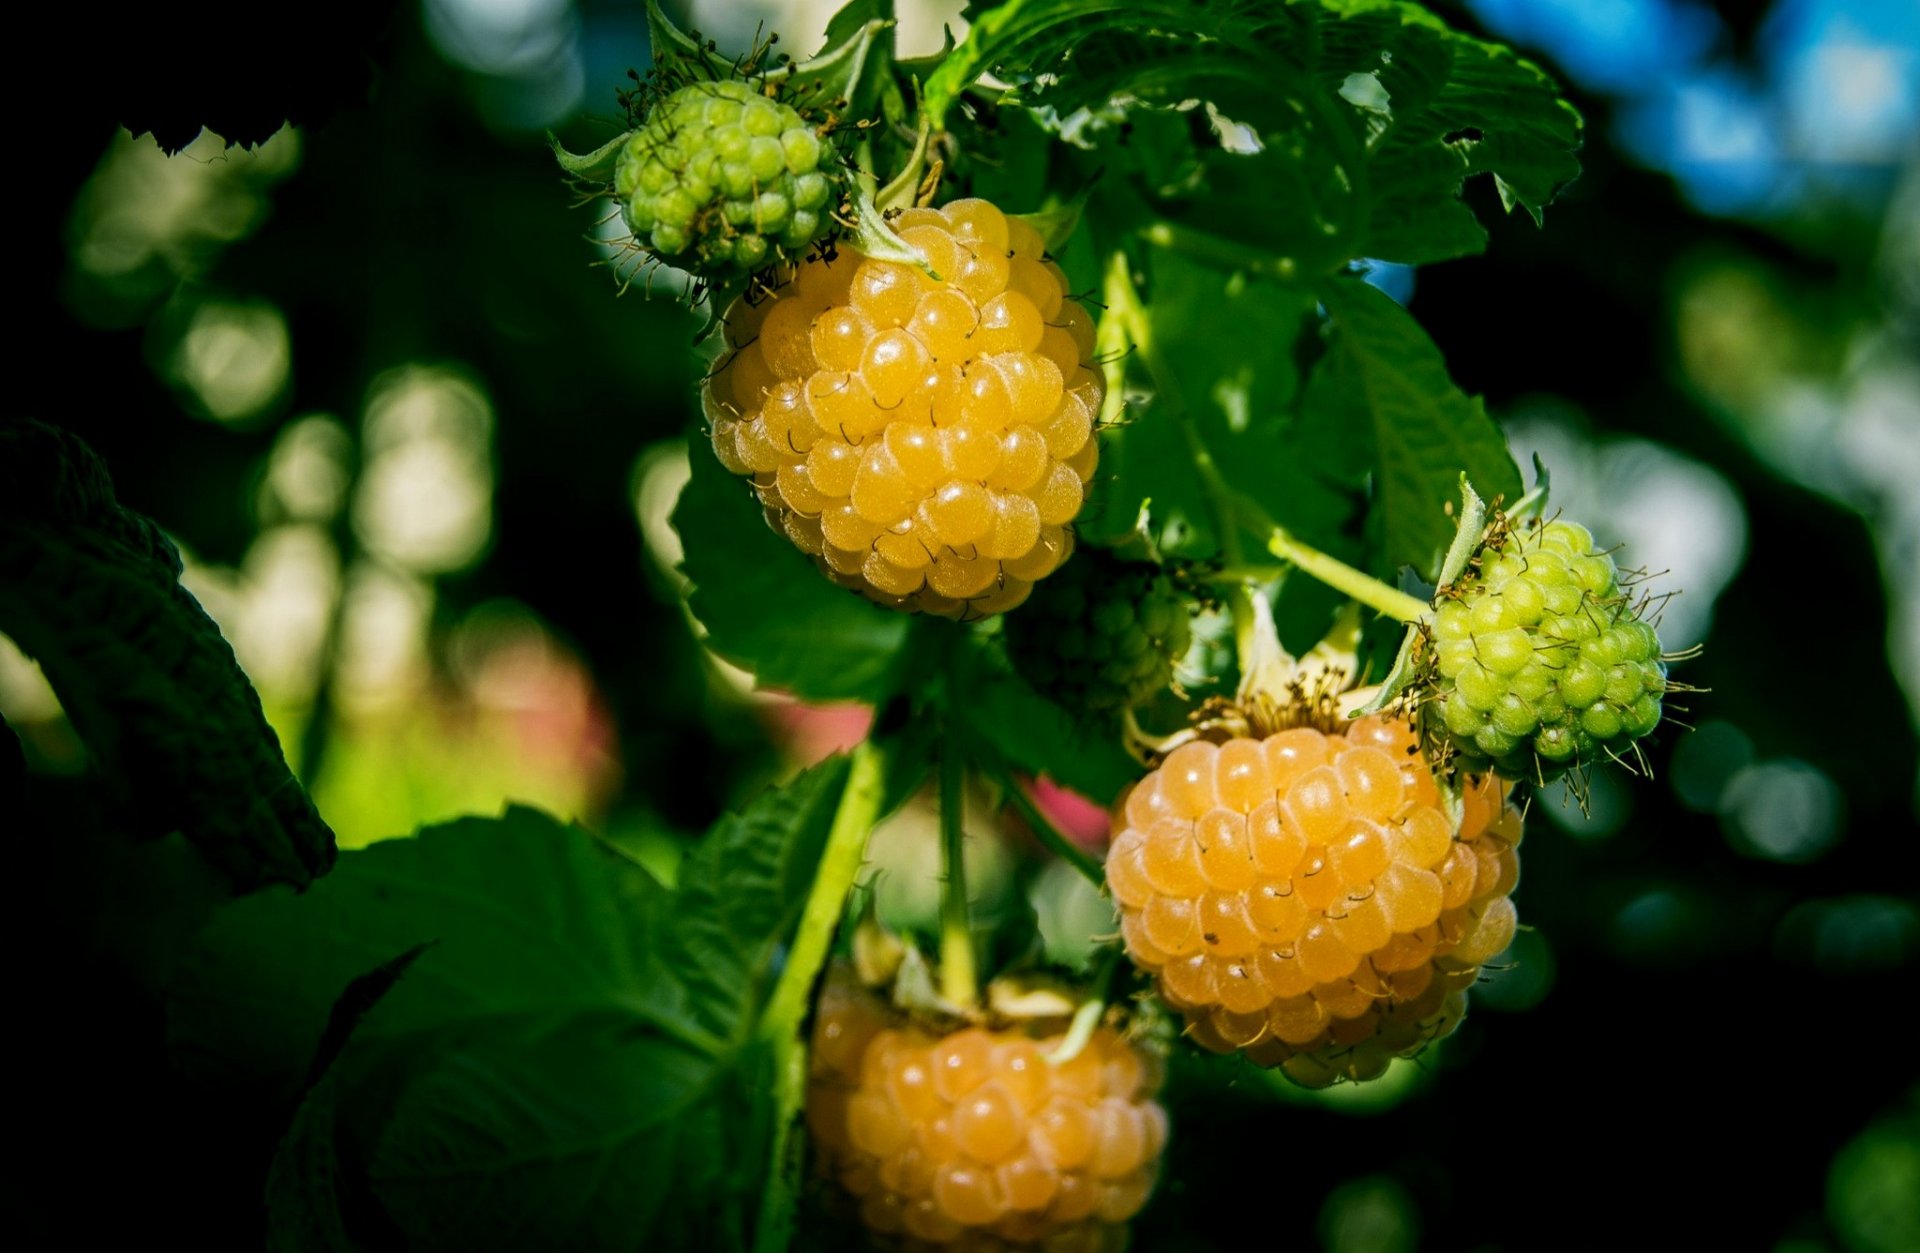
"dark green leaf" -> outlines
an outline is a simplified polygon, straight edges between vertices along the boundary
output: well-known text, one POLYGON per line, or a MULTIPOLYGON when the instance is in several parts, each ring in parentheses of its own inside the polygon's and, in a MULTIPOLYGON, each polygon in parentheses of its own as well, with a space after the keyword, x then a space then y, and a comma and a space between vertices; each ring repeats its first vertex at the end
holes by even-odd
POLYGON ((1160 397, 1140 394, 1131 396, 1119 422, 1101 431, 1101 454, 1094 486, 1078 526, 1082 535, 1100 544, 1115 545, 1134 532, 1145 505, 1148 533, 1159 552, 1175 557, 1208 557, 1219 552, 1219 534, 1178 420, 1160 397))
POLYGON ((1478 398, 1467 398, 1450 380, 1439 352, 1413 317, 1381 291, 1354 277, 1325 283, 1319 292, 1332 320, 1332 343, 1309 382, 1304 404, 1311 419, 1331 429, 1368 432, 1373 448, 1375 508, 1384 558, 1391 565, 1408 565, 1430 580, 1456 529, 1448 511, 1457 502, 1463 472, 1485 497, 1517 498, 1522 485, 1504 438, 1478 398))
MULTIPOLYGON (((1283 648, 1295 656, 1303 655, 1326 637, 1342 607, 1349 603, 1343 594, 1323 583, 1303 575, 1286 578, 1279 589, 1272 607, 1276 630, 1283 648)), ((1344 558, 1349 554, 1335 553, 1344 558)))
POLYGON ((361 1246, 350 1237, 340 1189, 341 1158, 336 1140, 337 1082, 332 1076, 323 1077, 304 1097, 270 1164, 266 1187, 267 1232, 266 1247, 270 1253, 360 1253, 361 1246))
POLYGON ((168 1009, 176 1058, 191 1070, 253 1085, 266 1097, 291 1100, 307 1067, 340 1057, 310 1089, 283 1144, 268 1200, 275 1247, 337 1250, 352 1246, 355 1202, 420 1248, 622 1247, 710 1249, 739 1245, 747 1199, 756 1194, 771 1125, 746 1094, 764 1087, 763 1063, 748 1043, 775 958, 806 899, 847 770, 835 759, 724 819, 684 860, 674 893, 587 833, 523 808, 495 820, 469 819, 347 854, 337 872, 304 896, 266 892, 224 908, 177 979, 168 1009), (398 980, 397 950, 412 963, 398 980))
POLYGON ((511 1014, 558 1013, 616 1008, 690 1032, 698 1030, 684 1015, 684 1000, 632 933, 634 914, 660 909, 668 894, 642 870, 583 832, 531 810, 514 807, 499 819, 466 819, 346 854, 337 871, 302 897, 279 889, 235 902, 220 910, 176 979, 168 1007, 171 1043, 182 1066, 291 1095, 313 1055, 337 999, 357 976, 413 946, 433 941, 400 982, 358 1025, 355 1041, 390 1037, 462 1020, 511 1014))
POLYGON ((363 1017, 394 988, 408 969, 431 945, 432 941, 423 941, 351 981, 335 1001, 308 1070, 305 1086, 310 1089, 322 1078, 347 1045, 363 1017))
POLYGON ((117 504, 104 464, 84 443, 69 433, 35 422, 0 421, 0 628, 39 661, 72 722, 105 774, 158 835, 178 828, 243 891, 278 882, 302 886, 327 870, 334 858, 334 837, 290 772, 254 691, 215 624, 178 581, 181 559, 154 522, 117 504))
POLYGON ((707 643, 722 657, 753 672, 761 684, 815 700, 883 700, 894 687, 910 632, 910 617, 878 606, 830 582, 790 541, 770 530, 747 485, 727 472, 698 437, 691 451, 692 475, 671 517, 685 548, 684 572, 693 583, 691 609, 708 631, 707 643))
POLYGON ((7 723, 4 716, 0 716, 0 798, 12 799, 24 794, 26 783, 26 767, 23 747, 18 737, 7 723))
POLYGON ((535 1248, 701 1250, 735 1248, 741 1243, 738 1207, 717 1202, 716 1193, 740 1180, 715 1178, 721 1170, 745 1163, 728 1155, 728 1142, 749 1116, 723 1087, 716 1059, 649 1033, 631 1017, 610 1010, 556 1019, 540 1016, 509 1018, 432 1053, 431 1063, 409 1072, 370 1156, 368 1172, 375 1193, 413 1250, 471 1252, 535 1248))
POLYGON ((897 727, 883 730, 877 724, 874 739, 885 748, 885 770, 880 811, 889 814, 918 792, 930 773, 937 755, 939 728, 937 719, 926 716, 902 698, 896 698, 897 713, 904 720, 897 727))

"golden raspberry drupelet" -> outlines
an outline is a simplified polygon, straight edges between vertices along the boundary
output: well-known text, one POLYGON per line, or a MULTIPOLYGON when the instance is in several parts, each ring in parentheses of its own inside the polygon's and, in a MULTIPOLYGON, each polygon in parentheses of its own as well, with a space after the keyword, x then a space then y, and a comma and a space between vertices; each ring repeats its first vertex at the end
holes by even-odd
POLYGON ((821 997, 813 1039, 806 1117, 824 1167, 856 1204, 867 1229, 906 1248, 968 1249, 1040 1248, 1060 1253, 1115 1249, 1125 1246, 1125 1222, 1142 1209, 1152 1189, 1168 1129, 1165 1111, 1152 1099, 1161 1079, 1158 1060, 1104 1027, 1073 1060, 1057 1065, 1047 1060, 1063 1037, 969 1027, 943 1035, 914 1024, 836 969, 821 997))
POLYGON ((1071 530, 1097 457, 1094 427, 1105 389, 1093 365, 1094 327, 1086 312, 1065 296, 1065 278, 1032 228, 982 200, 959 200, 940 210, 910 209, 892 221, 901 237, 928 259, 939 281, 914 266, 866 258, 849 250, 808 260, 771 297, 738 300, 725 317, 728 352, 702 394, 716 453, 728 469, 751 479, 770 522, 841 583, 889 606, 970 620, 1013 608, 1072 552, 1071 530))
POLYGON ((1504 786, 1487 779, 1470 781, 1460 832, 1454 833, 1413 730, 1404 723, 1368 717, 1335 735, 1298 727, 1268 737, 1182 745, 1129 793, 1106 862, 1107 883, 1122 912, 1123 937, 1132 960, 1155 975, 1163 997, 1186 1015, 1193 1038, 1215 1052, 1239 1050, 1309 1086, 1378 1076, 1395 1056, 1410 1055, 1456 1026, 1480 967, 1504 949, 1514 934, 1520 815, 1504 804, 1504 786))

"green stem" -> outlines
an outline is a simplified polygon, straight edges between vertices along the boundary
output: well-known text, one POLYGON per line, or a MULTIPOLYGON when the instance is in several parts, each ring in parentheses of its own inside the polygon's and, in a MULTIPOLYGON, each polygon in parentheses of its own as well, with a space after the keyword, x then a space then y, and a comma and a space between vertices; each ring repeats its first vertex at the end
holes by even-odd
POLYGON ((1353 567, 1295 538, 1283 528, 1262 515, 1261 520, 1267 533, 1267 549, 1273 555, 1292 564, 1297 569, 1383 615, 1405 623, 1423 621, 1432 611, 1427 603, 1353 567))
POLYGON ((940 984, 942 997, 954 1005, 970 1009, 978 1002, 978 988, 964 862, 964 811, 965 761, 952 721, 940 751, 939 810, 944 878, 941 907, 940 984))
MULTIPOLYGON (((1297 569, 1385 615, 1407 623, 1422 619, 1428 612, 1427 604, 1297 539, 1226 482, 1153 339, 1150 321, 1134 284, 1124 252, 1116 251, 1109 262, 1105 290, 1109 316, 1122 320, 1163 404, 1178 422, 1203 489, 1217 520, 1223 562, 1230 568, 1242 567, 1239 532, 1242 522, 1251 522, 1266 538, 1266 550, 1297 569)), ((1243 666, 1252 649, 1251 604, 1242 587, 1232 593, 1231 605, 1243 666)))
POLYGON ((799 1029, 811 1003, 811 994, 865 854, 868 836, 880 815, 884 784, 883 752, 869 741, 854 750, 848 775, 785 967, 762 1015, 759 1034, 772 1052, 776 1091, 776 1108, 768 1183, 763 1194, 754 1247, 757 1253, 775 1253, 788 1247, 792 1233, 798 1162, 789 1160, 795 1150, 790 1134, 804 1102, 808 1050, 799 1029))
POLYGON ((1047 1058, 1050 1063, 1058 1065, 1072 1061, 1085 1047, 1098 1027, 1108 1005, 1113 1002, 1117 975, 1124 949, 1115 944, 1107 949, 1098 972, 1089 987, 1089 999, 1078 1007, 1060 1046, 1047 1058))
POLYGON ((1001 789, 1003 794, 1040 842, 1098 888, 1104 888, 1104 871, 1102 863, 1070 840, 1047 817, 999 760, 982 760, 981 766, 1001 789))

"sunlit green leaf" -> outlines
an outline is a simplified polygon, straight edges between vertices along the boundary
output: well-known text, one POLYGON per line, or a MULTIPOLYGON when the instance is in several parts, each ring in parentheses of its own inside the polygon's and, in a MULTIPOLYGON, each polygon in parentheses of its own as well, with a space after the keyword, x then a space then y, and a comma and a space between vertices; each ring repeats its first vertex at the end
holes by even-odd
POLYGON ((1506 207, 1524 206, 1538 223, 1543 209, 1579 172, 1582 119, 1546 74, 1505 47, 1438 30, 1423 22, 1403 23, 1390 14, 1370 14, 1338 24, 1352 55, 1334 68, 1377 80, 1385 101, 1382 128, 1371 138, 1367 165, 1371 211, 1360 252, 1367 256, 1414 265, 1481 252, 1487 233, 1458 195, 1469 174, 1492 173, 1506 207))
POLYGON ((1148 391, 1126 409, 1119 424, 1103 433, 1102 477, 1085 527, 1094 538, 1111 544, 1133 529, 1144 507, 1149 534, 1163 553, 1206 560, 1222 555, 1219 521, 1194 466, 1195 447, 1181 427, 1186 421, 1228 485, 1260 502, 1284 525, 1317 543, 1336 544, 1356 508, 1350 433, 1326 431, 1317 414, 1299 412, 1299 343, 1317 324, 1313 295, 1302 288, 1226 273, 1173 250, 1152 250, 1146 295, 1152 347, 1127 358, 1129 377, 1148 391), (1235 328, 1229 336, 1216 330, 1223 322, 1235 328))
POLYGON ((328 869, 334 858, 333 836, 288 768, 254 691, 218 628, 180 583, 181 558, 153 521, 118 504, 104 464, 72 434, 33 421, 0 421, 0 625, 42 668, 109 785, 118 789, 155 835, 178 829, 242 891, 273 883, 305 884, 328 869))
POLYGON ((1178 0, 1014 0, 976 16, 965 41, 943 60, 938 70, 926 79, 921 108, 932 115, 937 126, 948 111, 983 73, 1050 61, 1088 33, 1105 28, 1138 24, 1149 26, 1181 19, 1192 7, 1178 0))
POLYGON ((1069 0, 1015 0, 980 17, 967 40, 928 81, 927 104, 939 118, 987 71, 1014 85, 1012 98, 1065 117, 1118 105, 1133 118, 1145 107, 1189 109, 1206 100, 1221 116, 1219 148, 1197 112, 1193 139, 1175 146, 1193 158, 1184 183, 1152 180, 1148 153, 1135 170, 1137 188, 1165 226, 1186 227, 1180 246, 1216 265, 1287 277, 1325 273, 1360 255, 1417 264, 1480 251, 1486 234, 1459 196, 1469 174, 1492 173, 1506 206, 1522 205, 1535 216, 1576 173, 1581 121, 1547 76, 1506 49, 1453 32, 1422 7, 1390 0, 1298 0, 1284 4, 1208 4, 1193 0, 1151 0, 1135 4, 1084 4, 1069 0))

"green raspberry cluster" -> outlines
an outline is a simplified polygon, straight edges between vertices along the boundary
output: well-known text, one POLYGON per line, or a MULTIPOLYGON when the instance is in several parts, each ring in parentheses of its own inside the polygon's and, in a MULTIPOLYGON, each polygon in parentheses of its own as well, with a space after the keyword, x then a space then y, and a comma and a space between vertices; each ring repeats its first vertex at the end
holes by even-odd
POLYGON ((1186 653, 1192 633, 1188 604, 1157 565, 1121 560, 1100 549, 1082 549, 1051 577, 1037 584, 1027 604, 1006 619, 1006 642, 1014 666, 1030 684, 1069 709, 1099 714, 1111 713, 1140 703, 1169 685, 1175 663, 1186 653))
POLYGON ((1668 681, 1657 634, 1625 590, 1610 555, 1595 550, 1591 534, 1580 525, 1557 521, 1501 531, 1464 575, 1444 592, 1431 629, 1438 690, 1427 708, 1430 724, 1456 747, 1462 768, 1473 773, 1493 772, 1513 780, 1546 781, 1607 754, 1615 755, 1659 725, 1668 681))
POLYGON ((722 80, 685 85, 662 98, 649 110, 646 123, 629 140, 616 165, 614 188, 633 236, 661 258, 695 271, 746 272, 796 257, 831 228, 830 209, 836 190, 830 147, 795 109, 770 98, 743 81, 722 80))

